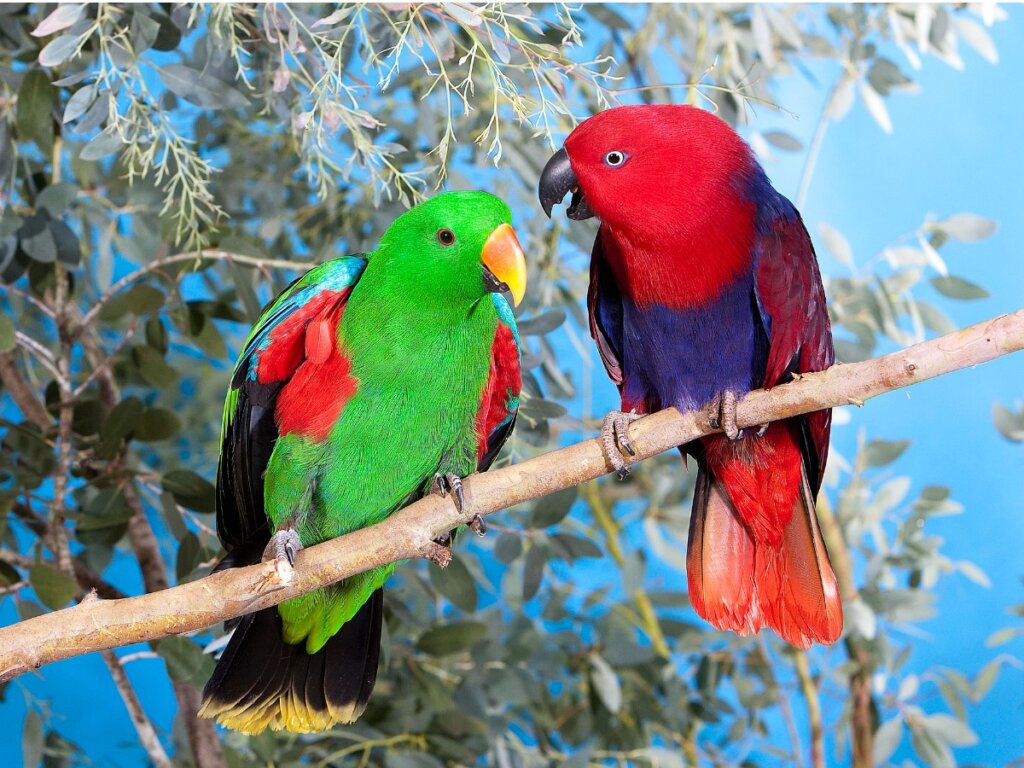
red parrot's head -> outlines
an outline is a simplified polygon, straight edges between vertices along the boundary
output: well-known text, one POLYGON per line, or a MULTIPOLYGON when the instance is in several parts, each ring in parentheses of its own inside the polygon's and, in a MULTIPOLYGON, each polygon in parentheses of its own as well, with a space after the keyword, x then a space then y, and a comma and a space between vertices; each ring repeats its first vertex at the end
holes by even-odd
POLYGON ((571 191, 573 196, 566 215, 576 220, 597 216, 606 226, 621 232, 643 226, 647 237, 665 237, 692 232, 714 218, 725 206, 733 207, 743 196, 739 181, 756 164, 747 145, 726 122, 705 110, 685 105, 644 105, 618 107, 601 112, 580 124, 544 168, 539 184, 539 197, 546 214, 571 191))

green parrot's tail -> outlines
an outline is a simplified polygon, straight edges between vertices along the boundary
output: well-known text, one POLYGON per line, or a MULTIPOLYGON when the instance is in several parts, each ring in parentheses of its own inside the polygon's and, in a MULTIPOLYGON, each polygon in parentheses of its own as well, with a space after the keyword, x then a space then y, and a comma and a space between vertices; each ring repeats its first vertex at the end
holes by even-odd
POLYGON ((294 645, 284 642, 282 621, 276 607, 243 616, 204 691, 200 717, 215 718, 223 726, 251 735, 268 728, 303 733, 325 730, 338 723, 351 723, 363 713, 375 682, 379 657, 384 589, 378 589, 350 620, 315 654, 307 653, 304 642, 294 645))

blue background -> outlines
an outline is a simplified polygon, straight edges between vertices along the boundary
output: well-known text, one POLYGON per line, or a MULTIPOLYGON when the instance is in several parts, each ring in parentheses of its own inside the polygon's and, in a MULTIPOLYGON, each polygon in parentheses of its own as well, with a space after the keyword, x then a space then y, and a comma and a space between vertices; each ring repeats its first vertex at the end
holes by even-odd
MULTIPOLYGON (((828 222, 845 234, 861 264, 897 237, 919 225, 927 211, 942 217, 968 210, 999 221, 999 229, 991 239, 971 244, 950 243, 942 250, 951 271, 986 287, 992 296, 973 302, 952 302, 922 288, 919 297, 933 299, 961 326, 1024 306, 1024 193, 1024 154, 1018 145, 1024 129, 1020 76, 1024 69, 1024 8, 1009 7, 1010 18, 990 29, 1001 58, 994 67, 961 44, 966 70, 959 72, 931 58, 915 76, 923 91, 916 95, 894 95, 886 100, 895 130, 886 136, 859 102, 843 121, 830 127, 802 213, 819 249, 824 273, 844 274, 818 241, 817 223, 828 222)), ((1004 609, 1024 600, 1024 487, 1024 448, 1001 439, 991 421, 993 402, 1012 403, 1024 398, 1024 355, 1016 355, 877 399, 833 431, 834 447, 846 457, 854 454, 858 429, 874 438, 915 439, 896 471, 914 477, 915 490, 930 483, 947 484, 965 508, 964 515, 930 520, 931 531, 946 538, 945 554, 981 564, 993 583, 987 590, 956 574, 940 580, 937 617, 923 625, 929 636, 915 640, 910 669, 920 672, 939 664, 973 674, 1003 649, 1024 657, 1021 640, 993 651, 983 644, 991 633, 1014 622, 1004 609)), ((0 708, 0 766, 20 765, 21 728, 28 700, 46 700, 62 734, 84 747, 96 766, 137 765, 143 758, 128 716, 98 655, 56 663, 12 683, 0 708)), ((981 738, 979 745, 955 752, 960 762, 1002 764, 1021 755, 1024 741, 1024 672, 1008 666, 987 698, 969 711, 971 724, 981 738)), ((794 118, 759 107, 751 127, 757 130, 784 129, 808 145, 825 95, 820 86, 794 76, 779 83, 776 100, 798 116, 794 118)), ((175 701, 161 661, 140 659, 127 667, 149 716, 163 733, 169 733, 175 701)), ((780 153, 765 165, 777 188, 795 199, 804 155, 780 153)), ((109 576, 131 594, 143 591, 134 565, 120 556, 109 576)), ((595 412, 615 406, 615 392, 602 376, 595 376, 595 412)), ((0 625, 16 621, 12 600, 0 606, 0 625)), ((824 65, 811 71, 828 83, 835 73, 824 65)), ((516 221, 536 215, 535 209, 513 210, 516 221)), ((935 712, 942 704, 935 698, 925 708, 935 712)), ((912 757, 906 742, 899 756, 912 757)))

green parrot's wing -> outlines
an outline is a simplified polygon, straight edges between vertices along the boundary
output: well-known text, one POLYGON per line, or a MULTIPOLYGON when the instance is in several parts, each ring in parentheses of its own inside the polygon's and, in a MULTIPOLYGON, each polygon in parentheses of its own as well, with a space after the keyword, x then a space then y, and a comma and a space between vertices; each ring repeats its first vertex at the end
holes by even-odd
POLYGON ((518 411, 521 386, 521 344, 513 313, 504 296, 495 292, 492 296, 498 316, 498 321, 492 346, 491 365, 488 380, 485 387, 477 420, 480 439, 478 446, 478 472, 487 470, 512 432, 518 411))
MULTIPOLYGON (((362 274, 367 262, 362 256, 350 256, 323 263, 294 282, 267 308, 250 333, 236 365, 225 404, 218 471, 217 530, 228 555, 219 567, 232 567, 257 561, 270 533, 264 505, 264 474, 281 425, 287 433, 304 418, 315 419, 323 412, 318 403, 292 403, 288 412, 278 398, 283 388, 308 362, 315 363, 331 355, 338 358, 336 328, 350 292, 362 274)), ((326 377, 341 387, 345 377, 326 377)), ((322 392, 324 398, 332 397, 330 392, 322 392)))

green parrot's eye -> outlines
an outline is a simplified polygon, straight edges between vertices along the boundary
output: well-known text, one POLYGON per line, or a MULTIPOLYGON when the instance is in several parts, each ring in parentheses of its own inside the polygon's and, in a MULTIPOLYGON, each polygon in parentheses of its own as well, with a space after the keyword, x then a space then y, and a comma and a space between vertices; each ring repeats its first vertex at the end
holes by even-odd
POLYGON ((456 239, 454 232, 447 228, 441 228, 436 234, 437 241, 443 246, 447 247, 453 245, 456 239))
POLYGON ((604 163, 608 166, 614 168, 620 167, 624 164, 628 157, 623 151, 614 150, 607 153, 604 158, 604 163))

